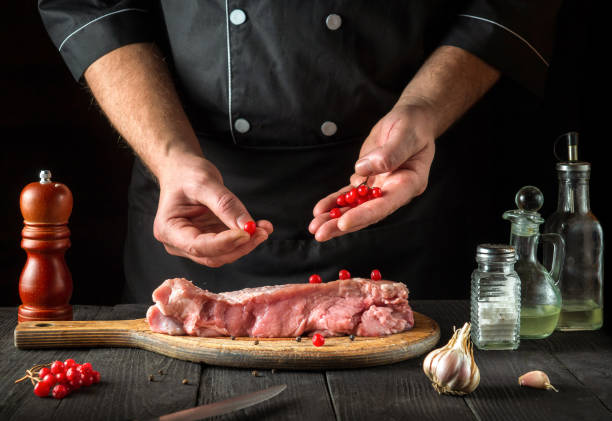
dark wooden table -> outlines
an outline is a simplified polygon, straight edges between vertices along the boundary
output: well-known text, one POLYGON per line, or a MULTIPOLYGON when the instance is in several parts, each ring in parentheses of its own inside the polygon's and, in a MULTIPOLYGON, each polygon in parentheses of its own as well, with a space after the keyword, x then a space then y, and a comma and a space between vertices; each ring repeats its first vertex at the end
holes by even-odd
MULTIPOLYGON (((253 376, 251 370, 209 366, 172 359, 142 350, 114 348, 98 349, 19 350, 13 346, 13 331, 16 324, 16 308, 0 308, 0 420, 114 420, 145 419, 284 383, 288 386, 282 394, 263 403, 219 418, 237 420, 265 419, 294 420, 456 420, 612 420, 612 337, 604 331, 588 332, 556 333, 544 340, 523 341, 518 351, 475 351, 475 358, 481 372, 481 383, 476 391, 466 397, 438 396, 421 369, 424 356, 397 364, 372 368, 313 372, 259 370, 259 376, 253 376), (69 358, 79 361, 89 361, 102 373, 102 383, 79 391, 62 400, 35 397, 30 383, 13 384, 31 365, 69 358), (517 381, 518 375, 536 369, 545 371, 560 393, 519 387, 517 381), (152 373, 155 381, 148 381, 152 373)), ((413 308, 437 320, 442 330, 441 344, 448 341, 454 325, 459 326, 469 319, 468 303, 464 301, 414 301, 413 308)), ((144 317, 145 305, 120 305, 113 307, 75 306, 75 320, 130 319, 144 317)))

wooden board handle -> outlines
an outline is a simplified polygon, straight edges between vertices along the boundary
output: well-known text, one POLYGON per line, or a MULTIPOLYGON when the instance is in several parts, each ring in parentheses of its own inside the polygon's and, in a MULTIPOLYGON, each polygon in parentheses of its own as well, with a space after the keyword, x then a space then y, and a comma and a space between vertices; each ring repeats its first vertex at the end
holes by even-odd
POLYGON ((136 346, 135 341, 139 333, 149 330, 143 318, 134 320, 92 321, 36 321, 19 323, 14 333, 14 345, 21 349, 48 348, 113 346, 120 347, 129 347, 136 346))

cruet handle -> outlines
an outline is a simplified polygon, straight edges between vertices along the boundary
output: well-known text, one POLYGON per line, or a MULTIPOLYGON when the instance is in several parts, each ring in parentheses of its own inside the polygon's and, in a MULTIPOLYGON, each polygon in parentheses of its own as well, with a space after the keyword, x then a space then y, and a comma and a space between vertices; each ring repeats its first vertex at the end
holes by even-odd
POLYGON ((562 237, 557 233, 547 233, 545 234, 541 234, 540 237, 543 242, 547 242, 552 244, 554 249, 553 254, 551 267, 549 273, 557 286, 559 279, 560 273, 565 257, 565 243, 562 237))

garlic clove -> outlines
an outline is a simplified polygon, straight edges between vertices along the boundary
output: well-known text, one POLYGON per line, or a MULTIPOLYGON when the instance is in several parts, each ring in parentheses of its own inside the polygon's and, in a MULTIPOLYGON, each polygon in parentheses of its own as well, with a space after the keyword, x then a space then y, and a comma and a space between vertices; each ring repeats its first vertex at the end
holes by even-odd
POLYGON ((545 389, 551 389, 558 393, 558 390, 551 384, 547 374, 542 371, 537 370, 526 373, 522 375, 518 378, 518 382, 520 386, 525 386, 534 388, 545 389))
POLYGON ((480 381, 480 374, 473 357, 473 351, 470 339, 470 324, 466 323, 460 330, 455 330, 453 336, 445 346, 432 351, 426 356, 423 362, 423 369, 425 373, 431 381, 434 388, 439 393, 462 395, 469 393, 476 389, 480 381))

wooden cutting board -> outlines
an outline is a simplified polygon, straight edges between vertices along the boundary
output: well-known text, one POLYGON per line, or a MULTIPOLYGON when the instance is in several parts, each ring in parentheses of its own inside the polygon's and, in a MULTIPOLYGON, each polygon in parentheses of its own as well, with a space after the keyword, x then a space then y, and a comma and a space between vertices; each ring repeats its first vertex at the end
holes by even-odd
POLYGON ((151 332, 145 319, 109 321, 63 321, 21 322, 14 331, 14 341, 16 348, 27 349, 76 347, 133 347, 155 352, 173 358, 222 366, 256 368, 313 369, 353 368, 388 364, 416 357, 433 348, 440 338, 439 326, 433 319, 414 311, 415 326, 412 330, 384 337, 356 337, 352 342, 348 336, 326 338, 324 346, 315 347, 309 338, 304 337, 299 343, 293 338, 237 338, 233 340, 227 337, 205 338, 186 336, 173 336, 151 332))

